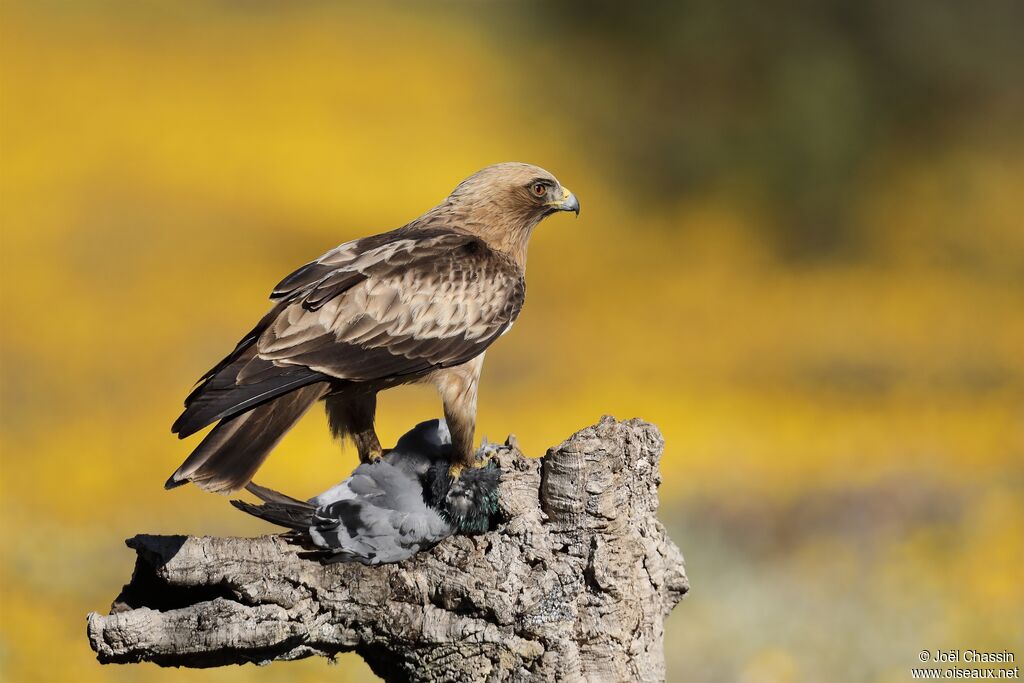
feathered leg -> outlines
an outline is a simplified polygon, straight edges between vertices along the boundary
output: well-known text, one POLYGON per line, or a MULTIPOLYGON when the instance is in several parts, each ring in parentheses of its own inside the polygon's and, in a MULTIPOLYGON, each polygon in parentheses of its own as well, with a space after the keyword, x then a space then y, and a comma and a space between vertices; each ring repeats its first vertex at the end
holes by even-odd
POLYGON ((451 436, 454 454, 450 472, 454 478, 458 478, 464 468, 478 466, 484 464, 477 461, 474 448, 474 439, 479 379, 484 356, 483 353, 465 364, 436 371, 430 376, 442 398, 445 416, 451 436))
POLYGON ((330 394, 325 398, 326 409, 332 434, 337 438, 351 437, 356 446, 360 462, 373 462, 381 457, 382 449, 374 428, 374 422, 376 407, 376 392, 347 390, 330 394))

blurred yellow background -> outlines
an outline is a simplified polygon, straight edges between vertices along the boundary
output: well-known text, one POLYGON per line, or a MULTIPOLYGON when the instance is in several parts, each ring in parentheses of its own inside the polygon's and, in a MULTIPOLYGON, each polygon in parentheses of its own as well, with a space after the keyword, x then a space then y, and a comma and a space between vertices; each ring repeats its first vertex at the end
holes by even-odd
MULTIPOLYGON (((1020 3, 792 3, 772 10, 740 1, 674 3, 627 15, 613 3, 335 5, 326 3, 43 2, 2 3, 0 121, 2 256, 0 679, 13 681, 368 680, 372 675, 358 657, 203 671, 162 670, 152 665, 99 667, 85 639, 85 612, 106 609, 134 563, 122 540, 136 532, 259 535, 269 528, 192 487, 164 493, 162 483, 196 443, 176 441, 168 429, 193 381, 228 350, 267 307, 266 295, 279 278, 342 241, 398 226, 437 203, 463 177, 489 163, 519 159, 545 166, 581 198, 582 216, 549 218, 532 240, 528 304, 515 329, 487 355, 478 434, 496 440, 513 431, 533 456, 606 413, 652 420, 666 434, 662 515, 684 553, 694 590, 667 623, 669 679, 694 681, 903 681, 922 648, 1020 649, 1024 638, 1024 142, 1020 3)), ((311 495, 340 480, 355 463, 354 451, 338 452, 317 410, 286 438, 257 479, 294 495, 311 495)), ((427 388, 407 388, 383 395, 379 430, 387 443, 441 407, 427 388)))

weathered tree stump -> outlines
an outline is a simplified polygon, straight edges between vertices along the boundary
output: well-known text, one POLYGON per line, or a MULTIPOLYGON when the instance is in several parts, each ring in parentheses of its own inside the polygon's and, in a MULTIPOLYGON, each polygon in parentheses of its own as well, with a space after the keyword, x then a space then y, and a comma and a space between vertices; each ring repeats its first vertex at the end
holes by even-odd
POLYGON ((689 589, 681 555, 656 517, 663 440, 656 427, 637 419, 621 422, 607 416, 596 425, 583 429, 540 459, 525 459, 512 438, 496 455, 503 472, 500 504, 504 521, 496 531, 475 537, 455 536, 401 564, 373 567, 354 564, 322 564, 279 537, 233 538, 138 535, 126 542, 138 555, 133 575, 107 615, 88 615, 88 638, 101 663, 153 662, 163 666, 207 667, 358 652, 375 672, 386 680, 663 680, 663 619, 689 589))

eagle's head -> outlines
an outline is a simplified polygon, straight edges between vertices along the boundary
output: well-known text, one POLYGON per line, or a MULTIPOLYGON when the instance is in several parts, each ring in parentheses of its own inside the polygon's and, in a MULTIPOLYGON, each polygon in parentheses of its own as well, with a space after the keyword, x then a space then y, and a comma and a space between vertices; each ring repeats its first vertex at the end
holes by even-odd
POLYGON ((559 211, 572 211, 579 215, 579 202, 572 192, 562 186, 554 175, 542 168, 530 164, 515 162, 505 162, 486 167, 463 180, 449 196, 449 202, 458 206, 471 207, 488 205, 494 209, 516 215, 520 218, 538 221, 543 217, 559 211))
POLYGON ((507 162, 486 167, 467 178, 454 189, 440 209, 453 219, 452 223, 457 229, 477 235, 491 246, 512 256, 518 261, 525 264, 525 250, 533 229, 543 218, 556 212, 569 211, 579 214, 580 204, 573 193, 561 185, 554 175, 537 166, 523 163, 507 162))

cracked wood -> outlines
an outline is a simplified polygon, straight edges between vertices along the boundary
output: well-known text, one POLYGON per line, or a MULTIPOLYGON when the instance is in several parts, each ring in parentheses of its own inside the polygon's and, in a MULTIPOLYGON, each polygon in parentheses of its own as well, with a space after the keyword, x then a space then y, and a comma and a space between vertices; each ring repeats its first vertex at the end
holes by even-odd
POLYGON ((689 589, 681 555, 656 517, 663 440, 656 427, 637 419, 621 422, 606 416, 598 424, 581 430, 540 459, 525 459, 512 438, 495 456, 503 471, 500 502, 503 522, 496 531, 474 537, 456 536, 400 564, 372 567, 356 564, 319 564, 279 537, 233 538, 138 535, 126 542, 137 554, 135 572, 107 615, 88 615, 88 638, 101 663, 153 662, 165 666, 206 667, 358 652, 385 680, 438 681, 492 680, 655 681, 664 680, 663 619, 689 589))

